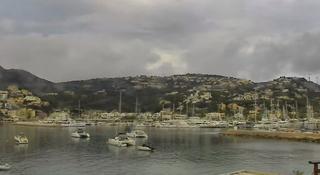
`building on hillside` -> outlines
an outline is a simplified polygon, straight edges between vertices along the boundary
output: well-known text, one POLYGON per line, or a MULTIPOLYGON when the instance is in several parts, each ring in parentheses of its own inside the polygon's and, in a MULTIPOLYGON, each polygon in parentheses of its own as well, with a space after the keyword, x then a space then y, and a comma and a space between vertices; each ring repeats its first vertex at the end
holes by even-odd
POLYGON ((70 118, 70 114, 69 112, 61 111, 58 111, 51 113, 47 119, 47 120, 52 121, 68 121, 70 118))
POLYGON ((206 116, 206 120, 219 121, 226 119, 225 118, 225 113, 211 112, 213 113, 207 113, 206 116))
POLYGON ((8 98, 8 93, 9 95, 8 91, 0 91, 0 101, 6 101, 8 98))
POLYGON ((26 96, 24 99, 24 101, 30 105, 35 105, 40 106, 42 101, 41 100, 39 97, 33 96, 26 96))
POLYGON ((160 111, 160 116, 161 120, 173 120, 173 113, 171 111, 167 110, 162 110, 164 111, 160 111))

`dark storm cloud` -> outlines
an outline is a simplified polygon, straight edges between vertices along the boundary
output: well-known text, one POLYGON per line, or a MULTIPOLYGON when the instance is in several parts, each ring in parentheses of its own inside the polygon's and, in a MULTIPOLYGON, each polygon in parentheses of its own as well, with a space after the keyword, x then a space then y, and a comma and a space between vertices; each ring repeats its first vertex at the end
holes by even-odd
POLYGON ((22 68, 53 81, 63 81, 77 79, 145 74, 162 75, 191 72, 229 75, 252 79, 260 81, 273 78, 280 75, 296 75, 319 74, 320 27, 320 2, 313 0, 263 0, 259 1, 245 0, 202 0, 198 1, 190 0, 95 0, 26 0, 22 1, 14 0, 2 0, 0 8, 0 64, 7 68, 22 68))

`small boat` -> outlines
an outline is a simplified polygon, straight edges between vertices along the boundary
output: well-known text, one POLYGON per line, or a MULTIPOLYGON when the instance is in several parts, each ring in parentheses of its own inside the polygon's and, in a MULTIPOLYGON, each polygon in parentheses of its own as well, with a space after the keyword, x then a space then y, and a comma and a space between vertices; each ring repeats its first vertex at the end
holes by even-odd
POLYGON ((0 164, 0 171, 7 171, 11 169, 11 165, 10 165, 7 163, 3 164, 0 164))
POLYGON ((136 138, 148 138, 148 136, 144 131, 140 130, 135 130, 129 133, 127 133, 128 138, 129 137, 136 138))
POLYGON ((90 134, 84 131, 84 130, 80 128, 78 129, 70 135, 72 136, 70 137, 79 138, 89 138, 90 136, 90 134))
POLYGON ((128 145, 122 141, 118 139, 120 138, 116 137, 113 139, 108 139, 107 143, 114 146, 123 147, 127 147, 128 145))
POLYGON ((28 138, 22 133, 20 133, 20 135, 15 136, 14 139, 15 140, 17 144, 28 144, 28 138))
POLYGON ((140 146, 137 146, 137 150, 144 151, 148 151, 153 152, 154 150, 154 148, 145 144, 144 144, 140 146))
POLYGON ((108 139, 108 144, 121 147, 131 146, 135 146, 136 144, 135 140, 134 140, 130 138, 125 134, 121 134, 123 133, 119 134, 118 136, 113 139, 108 139))

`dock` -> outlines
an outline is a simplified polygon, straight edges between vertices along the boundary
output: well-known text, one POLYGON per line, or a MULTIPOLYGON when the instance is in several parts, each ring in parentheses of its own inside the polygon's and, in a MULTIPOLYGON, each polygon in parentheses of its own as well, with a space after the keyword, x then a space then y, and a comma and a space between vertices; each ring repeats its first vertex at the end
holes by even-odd
POLYGON ((253 130, 252 130, 226 130, 228 131, 224 131, 220 134, 227 136, 231 136, 248 137, 266 138, 271 139, 278 139, 293 140, 297 141, 316 142, 320 142, 320 133, 314 133, 294 132, 274 131, 253 130))

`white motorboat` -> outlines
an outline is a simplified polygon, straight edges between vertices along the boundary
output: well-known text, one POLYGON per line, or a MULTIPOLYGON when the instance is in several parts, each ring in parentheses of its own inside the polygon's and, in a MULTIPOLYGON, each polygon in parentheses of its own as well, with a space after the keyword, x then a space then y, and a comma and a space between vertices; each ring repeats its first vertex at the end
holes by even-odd
POLYGON ((150 151, 150 152, 154 151, 154 148, 145 144, 144 144, 140 146, 137 146, 137 150, 144 151, 150 151))
POLYGON ((127 146, 135 146, 136 144, 135 139, 134 141, 131 137, 130 139, 126 134, 119 134, 118 136, 113 139, 108 139, 108 144, 110 144, 116 146, 122 147, 127 146))
POLYGON ((135 130, 129 133, 127 133, 127 136, 133 138, 148 138, 148 136, 144 131, 140 130, 135 130))
POLYGON ((89 138, 90 136, 90 134, 84 131, 84 130, 80 128, 78 129, 70 135, 72 136, 70 137, 79 138, 89 138))
POLYGON ((14 139, 15 140, 17 144, 28 144, 28 138, 22 133, 20 133, 20 135, 15 136, 14 139))
POLYGON ((7 171, 11 169, 11 165, 10 165, 7 163, 3 164, 0 164, 0 171, 7 171))
POLYGON ((117 137, 113 139, 108 139, 107 143, 111 145, 117 146, 120 147, 127 147, 128 145, 122 141, 118 139, 120 138, 117 137))

